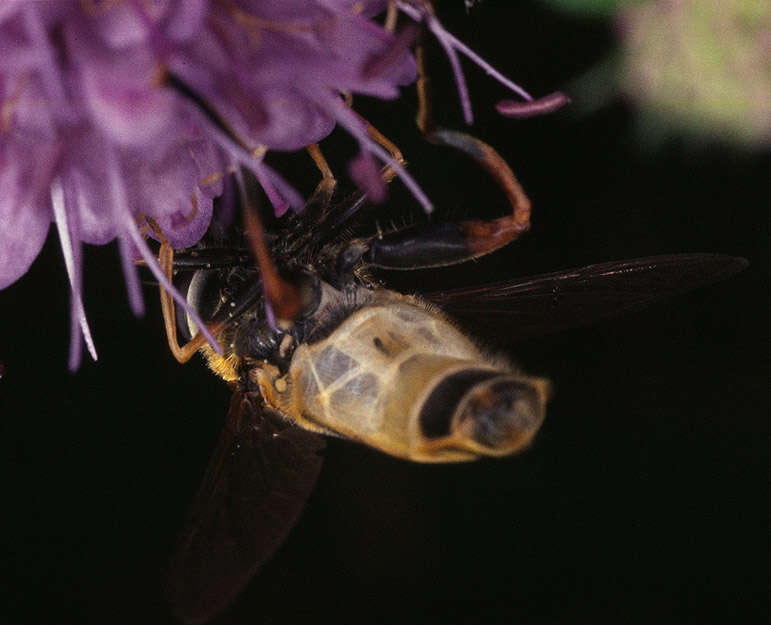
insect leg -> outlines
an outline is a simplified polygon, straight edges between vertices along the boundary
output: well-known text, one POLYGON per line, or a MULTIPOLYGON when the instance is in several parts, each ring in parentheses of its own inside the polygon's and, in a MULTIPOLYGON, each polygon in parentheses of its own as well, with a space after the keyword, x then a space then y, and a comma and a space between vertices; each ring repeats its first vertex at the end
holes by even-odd
POLYGON ((506 194, 512 208, 512 213, 499 218, 487 220, 468 220, 455 223, 440 224, 394 232, 372 240, 364 259, 368 264, 391 269, 414 269, 450 265, 464 262, 492 252, 513 241, 529 229, 531 208, 530 201, 508 165, 493 148, 481 141, 464 133, 440 129, 431 132, 430 140, 455 147, 469 153, 494 177, 506 194))
POLYGON ((457 149, 466 153, 479 163, 494 179, 504 192, 512 208, 512 214, 493 220, 471 220, 463 222, 470 237, 470 244, 477 256, 488 253, 510 242, 529 229, 530 223, 531 203, 520 183, 506 162, 492 146, 466 133, 451 130, 436 126, 434 119, 429 77, 426 68, 426 54, 422 45, 419 41, 416 51, 418 70, 417 90, 418 100, 418 112, 416 116, 416 124, 429 142, 457 149), (485 243, 484 238, 492 239, 485 243))
MULTIPOLYGON (((369 122, 367 122, 367 131, 371 138, 384 148, 399 165, 406 166, 406 161, 398 147, 369 122)), ((381 174, 385 183, 388 184, 396 176, 396 172, 391 166, 385 165, 381 174)))
MULTIPOLYGON (((205 336, 200 332, 191 340, 181 347, 178 342, 176 320, 175 305, 172 295, 159 285, 161 307, 168 344, 173 355, 178 362, 183 364, 190 360, 195 353, 207 342, 205 336)), ((147 218, 147 222, 155 234, 161 242, 159 253, 159 263, 162 270, 170 280, 172 279, 174 260, 174 251, 170 243, 154 220, 147 218)), ((208 328, 215 337, 224 327, 224 323, 217 323, 208 328)))
POLYGON ((204 248, 179 252, 175 252, 173 258, 173 269, 177 271, 190 272, 200 270, 227 268, 239 266, 254 265, 254 258, 248 251, 230 248, 204 248))
MULTIPOLYGON (((339 213, 330 212, 325 218, 326 222, 320 222, 316 228, 312 240, 317 245, 334 238, 342 227, 360 211, 368 206, 366 193, 359 191, 346 205, 345 210, 339 213)), ((406 161, 398 147, 369 122, 361 118, 366 125, 369 136, 387 151, 395 161, 402 166, 406 166, 406 161)), ((387 164, 381 171, 383 182, 387 185, 396 175, 395 170, 387 164)))
POLYGON ((445 129, 435 125, 429 86, 430 79, 426 71, 425 52, 420 42, 417 47, 418 76, 417 87, 419 105, 416 120, 418 126, 428 140, 433 143, 461 150, 476 160, 493 178, 504 192, 513 211, 509 214, 495 219, 483 220, 468 220, 455 223, 434 225, 396 232, 372 240, 364 259, 368 264, 390 269, 414 269, 458 264, 492 252, 515 240, 530 228, 531 203, 520 183, 504 159, 488 144, 466 133, 445 129))
POLYGON ((315 143, 308 146, 306 149, 321 173, 322 177, 307 203, 311 205, 318 203, 322 205, 327 205, 332 197, 337 183, 333 173, 318 144, 315 143))

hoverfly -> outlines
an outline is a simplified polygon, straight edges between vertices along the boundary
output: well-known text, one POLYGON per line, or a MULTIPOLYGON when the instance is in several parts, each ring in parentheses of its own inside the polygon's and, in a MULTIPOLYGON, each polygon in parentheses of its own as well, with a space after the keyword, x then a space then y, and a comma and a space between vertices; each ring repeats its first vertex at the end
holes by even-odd
MULTIPOLYGON (((198 327, 162 293, 166 330, 173 353, 183 362, 200 348, 212 370, 234 390, 225 426, 194 502, 171 569, 169 597, 176 615, 186 623, 205 623, 229 604, 289 534, 316 482, 321 468, 325 435, 352 440, 405 460, 426 463, 451 463, 513 454, 529 445, 543 421, 551 389, 549 380, 529 375, 504 358, 488 351, 463 330, 464 325, 490 319, 507 334, 505 342, 596 321, 729 276, 747 265, 745 260, 716 254, 678 254, 606 263, 479 286, 406 294, 388 288, 379 272, 423 270, 468 262, 511 243, 530 228, 530 202, 505 161, 488 145, 468 135, 435 126, 428 97, 422 55, 419 49, 418 127, 429 141, 466 152, 496 180, 514 210, 504 217, 396 228, 384 233, 373 225, 364 191, 332 203, 333 188, 320 185, 301 214, 286 214, 265 230, 247 197, 242 172, 238 173, 243 221, 224 235, 216 225, 195 249, 173 253, 168 244, 161 245, 160 262, 167 273, 175 272, 189 304, 217 338, 222 354, 205 344, 198 327), (183 349, 176 342, 178 330, 191 340, 183 349)), ((245 146, 210 105, 178 77, 168 73, 165 83, 185 97, 237 144, 245 146)), ((564 105, 564 95, 527 103, 530 112, 564 105)), ((386 165, 382 177, 389 182, 395 173, 386 165)))
MULTIPOLYGON (((505 332, 507 341, 592 322, 725 277, 746 265, 742 259, 712 254, 678 254, 606 263, 479 286, 410 295, 388 289, 376 276, 379 269, 408 271, 468 261, 509 242, 501 233, 516 217, 412 227, 382 234, 363 218, 366 196, 357 194, 338 204, 310 204, 302 215, 285 215, 263 234, 248 211, 235 239, 209 239, 203 246, 176 254, 173 267, 186 284, 188 303, 219 332, 222 356, 206 345, 203 350, 211 368, 231 385, 234 392, 224 430, 196 498, 172 568, 170 595, 176 614, 187 623, 204 622, 228 605, 284 539, 297 520, 319 474, 325 435, 354 440, 399 458, 420 462, 463 462, 486 456, 505 456, 528 446, 544 418, 551 383, 524 373, 509 362, 484 350, 462 330, 464 321, 491 320, 505 332)), ((176 328, 192 337, 198 332, 187 316, 177 315, 176 328)))

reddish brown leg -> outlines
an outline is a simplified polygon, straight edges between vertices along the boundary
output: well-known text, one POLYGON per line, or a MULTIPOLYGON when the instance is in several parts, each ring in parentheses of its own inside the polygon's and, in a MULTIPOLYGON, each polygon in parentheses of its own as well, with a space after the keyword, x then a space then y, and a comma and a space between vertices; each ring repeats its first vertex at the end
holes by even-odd
POLYGON ((418 77, 417 87, 419 104, 416 119, 417 125, 430 142, 461 150, 476 160, 495 180, 504 192, 512 208, 511 213, 496 219, 474 219, 456 223, 434 224, 389 233, 372 240, 362 259, 369 264, 389 269, 406 270, 449 265, 461 263, 494 251, 516 239, 530 228, 531 204, 524 190, 503 158, 488 144, 465 133, 437 127, 434 122, 425 55, 422 45, 417 45, 418 77))
POLYGON ((495 149, 481 140, 462 132, 444 129, 436 126, 434 121, 430 91, 430 79, 426 71, 426 58, 424 50, 420 42, 417 47, 418 79, 417 83, 418 105, 416 121, 419 128, 430 142, 461 150, 473 158, 493 177, 504 192, 512 208, 512 214, 492 220, 467 220, 460 224, 466 237, 469 250, 474 257, 489 253, 516 239, 530 228, 531 203, 524 190, 508 165, 495 149))
POLYGON ((493 220, 467 220, 460 223, 466 235, 469 249, 475 257, 494 251, 516 239, 530 228, 531 203, 525 192, 506 162, 492 147, 478 139, 464 133, 442 129, 437 129, 427 137, 432 142, 462 150, 474 158, 494 178, 506 195, 513 210, 511 214, 493 220))

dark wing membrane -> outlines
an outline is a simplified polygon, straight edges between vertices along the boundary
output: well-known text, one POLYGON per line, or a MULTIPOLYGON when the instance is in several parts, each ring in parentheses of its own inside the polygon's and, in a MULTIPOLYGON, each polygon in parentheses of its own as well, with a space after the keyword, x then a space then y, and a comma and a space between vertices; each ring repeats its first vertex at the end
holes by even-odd
POLYGON ((713 254, 676 254, 602 263, 579 268, 467 288, 424 294, 426 299, 438 305, 449 314, 481 324, 488 323, 500 324, 502 339, 515 340, 588 324, 640 308, 664 297, 685 292, 730 276, 748 266, 745 259, 713 254))
POLYGON ((181 621, 191 624, 206 622, 231 603, 265 560, 280 546, 297 520, 320 472, 322 459, 318 452, 324 447, 323 437, 297 428, 265 409, 259 396, 236 392, 232 400, 225 428, 191 508, 187 524, 171 566, 168 591, 172 610, 181 621))

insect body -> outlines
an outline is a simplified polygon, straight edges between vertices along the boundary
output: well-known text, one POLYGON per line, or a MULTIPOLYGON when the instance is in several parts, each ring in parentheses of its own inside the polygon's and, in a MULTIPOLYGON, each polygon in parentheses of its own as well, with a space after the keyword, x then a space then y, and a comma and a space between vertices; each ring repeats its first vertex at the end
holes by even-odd
MULTIPOLYGON (((516 451, 531 439, 543 419, 547 392, 547 382, 521 374, 505 361, 489 357, 441 314, 420 300, 383 289, 371 289, 354 283, 339 290, 320 280, 313 286, 321 293, 303 328, 287 333, 277 330, 263 341, 270 349, 236 354, 249 388, 258 389, 265 405, 306 430, 357 440, 393 455, 414 461, 437 462, 467 460, 486 455, 500 456, 516 451)), ((248 323, 237 326, 234 346, 249 344, 249 336, 238 336, 238 332, 252 332, 248 323)))
MULTIPOLYGON (((489 237, 499 237, 501 229, 482 222, 435 225, 382 235, 340 236, 335 227, 340 214, 354 214, 350 202, 337 209, 310 210, 303 217, 286 217, 266 237, 277 276, 292 286, 292 293, 276 295, 265 267, 255 268, 241 242, 178 254, 175 263, 180 272, 192 274, 187 299, 203 318, 218 326, 223 355, 204 347, 211 368, 233 386, 234 396, 224 433, 194 505, 172 572, 171 599, 178 613, 186 622, 203 622, 227 605, 288 534, 314 484, 321 465, 322 434, 352 439, 401 458, 422 462, 453 462, 514 453, 530 443, 544 418, 550 383, 523 373, 503 358, 488 354, 442 311, 477 322, 492 317, 511 339, 595 320, 726 276, 745 266, 742 260, 718 255, 682 254, 609 263, 482 286, 424 293, 421 298, 386 289, 372 275, 373 268, 406 269, 462 262, 478 255, 489 237), (277 314, 275 309, 292 311, 290 320, 277 314)), ((187 321, 191 336, 197 330, 187 321)))
MULTIPOLYGON (((509 202, 510 213, 493 219, 471 219, 457 223, 434 223, 382 233, 367 217, 366 195, 362 192, 336 204, 329 203, 335 180, 323 179, 301 215, 286 215, 265 231, 250 207, 242 175, 236 175, 242 195, 243 225, 223 240, 213 229, 197 249, 175 254, 166 242, 161 246, 160 261, 166 272, 188 278, 187 300, 218 341, 222 354, 205 344, 190 319, 177 319, 170 295, 161 295, 170 348, 182 363, 201 347, 212 369, 235 390, 223 433, 195 501, 171 571, 169 593, 176 615, 187 623, 204 623, 230 603, 260 566, 282 542, 298 518, 319 474, 324 434, 357 441, 394 456, 417 462, 457 462, 509 455, 528 446, 543 421, 551 384, 547 380, 525 374, 505 358, 489 353, 464 332, 462 323, 494 319, 495 328, 509 340, 593 321, 726 276, 742 268, 744 261, 719 255, 687 254, 621 261, 475 287, 409 295, 388 289, 378 272, 420 270, 466 262, 506 246, 530 228, 530 201, 506 162, 491 146, 469 135, 434 125, 423 70, 418 89, 418 126, 429 141, 464 152, 492 176, 509 202), (192 340, 183 348, 175 342, 178 325, 192 340)), ((229 135, 230 130, 195 91, 172 74, 166 81, 229 135)), ((567 98, 560 96, 526 107, 528 115, 539 108, 552 109, 567 98)), ((385 182, 395 175, 388 164, 382 173, 385 182)), ((393 149, 394 164, 402 157, 393 149)), ((247 145, 232 135, 234 144, 247 145)))
MULTIPOLYGON (((427 249, 447 239, 453 259, 463 250, 462 236, 448 237, 446 228, 396 232, 389 236, 340 237, 325 227, 337 213, 323 208, 319 214, 285 218, 285 226, 268 233, 270 251, 277 273, 294 286, 297 301, 292 320, 277 318, 265 285, 268 280, 237 247, 205 248, 177 255, 176 264, 181 274, 191 274, 187 298, 202 317, 221 327, 218 337, 224 354, 203 348, 212 369, 232 385, 235 392, 225 430, 196 501, 173 569, 171 601, 185 622, 202 622, 225 606, 284 538, 298 516, 319 472, 324 434, 358 441, 398 457, 419 462, 451 462, 510 454, 527 445, 543 421, 549 386, 546 380, 525 375, 505 359, 487 354, 429 301, 383 288, 367 271, 375 254, 381 266, 394 263, 418 266, 427 249)), ((198 331, 188 319, 185 324, 191 336, 198 331)))

